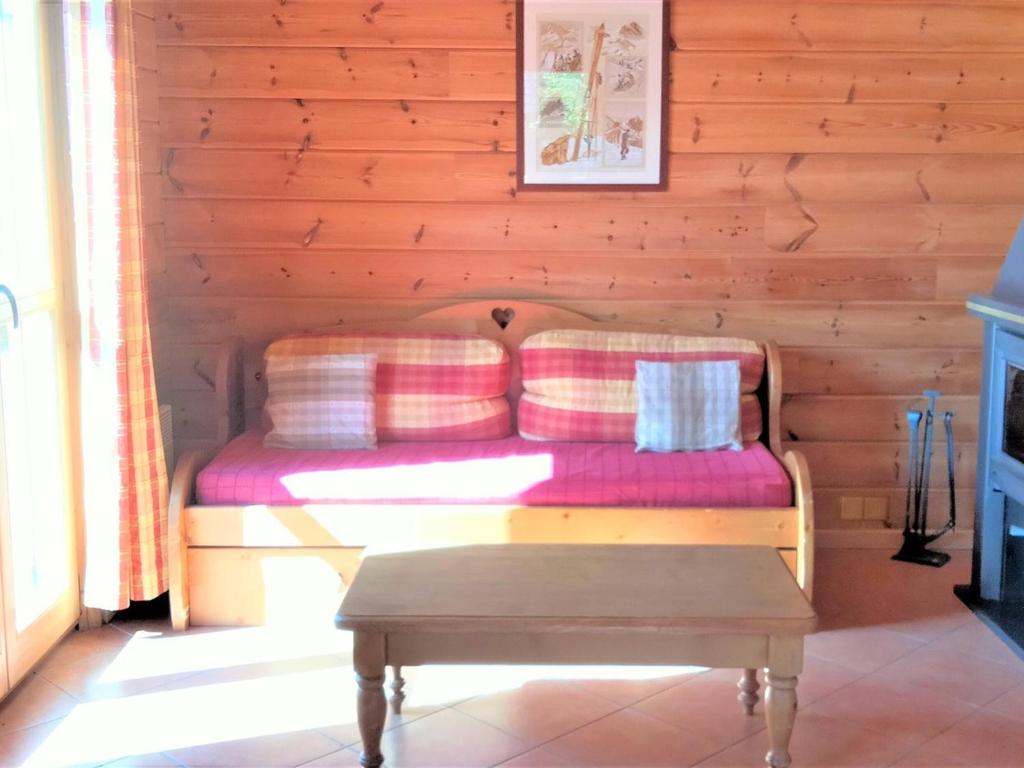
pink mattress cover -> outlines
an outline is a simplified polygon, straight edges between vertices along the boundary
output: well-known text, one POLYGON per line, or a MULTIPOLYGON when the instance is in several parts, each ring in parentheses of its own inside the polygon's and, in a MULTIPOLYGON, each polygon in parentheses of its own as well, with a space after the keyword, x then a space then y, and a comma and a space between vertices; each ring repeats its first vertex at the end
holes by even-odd
POLYGON ((792 499, 791 481, 782 465, 762 443, 750 443, 741 451, 674 453, 636 453, 632 443, 531 442, 516 436, 497 440, 452 442, 394 442, 381 444, 377 450, 294 450, 262 447, 262 432, 248 431, 231 441, 197 477, 197 499, 201 505, 293 505, 299 503, 401 503, 508 504, 541 506, 740 507, 790 506, 792 499))

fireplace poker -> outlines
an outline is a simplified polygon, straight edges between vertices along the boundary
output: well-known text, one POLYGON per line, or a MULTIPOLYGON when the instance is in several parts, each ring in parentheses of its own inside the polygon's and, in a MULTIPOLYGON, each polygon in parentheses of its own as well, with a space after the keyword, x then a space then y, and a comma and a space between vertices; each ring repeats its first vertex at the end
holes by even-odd
POLYGON ((928 400, 928 404, 925 418, 924 443, 922 450, 922 464, 920 474, 919 494, 920 520, 917 530, 923 537, 927 530, 928 494, 929 496, 935 407, 936 400, 941 393, 934 390, 925 390, 923 394, 928 400))
POLYGON ((954 413, 947 410, 944 415, 944 421, 946 437, 948 480, 950 500, 950 510, 947 528, 955 528, 956 522, 955 468, 952 425, 954 413))
POLYGON ((922 415, 920 411, 908 409, 906 414, 908 423, 909 445, 907 475, 907 492, 904 535, 909 534, 911 529, 911 509, 913 504, 915 519, 918 507, 917 500, 917 461, 918 433, 922 415))

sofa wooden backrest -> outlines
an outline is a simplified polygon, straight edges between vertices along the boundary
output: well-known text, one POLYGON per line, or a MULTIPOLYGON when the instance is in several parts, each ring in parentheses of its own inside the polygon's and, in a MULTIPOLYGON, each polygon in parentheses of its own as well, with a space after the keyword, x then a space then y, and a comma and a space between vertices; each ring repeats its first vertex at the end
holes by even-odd
MULTIPOLYGON (((452 332, 474 334, 499 341, 508 349, 512 361, 509 397, 514 409, 522 389, 519 366, 518 347, 525 338, 542 330, 563 329, 630 331, 700 335, 682 327, 623 324, 614 319, 596 320, 585 315, 552 305, 518 300, 489 300, 455 304, 437 309, 407 320, 337 326, 309 330, 310 334, 366 331, 387 332, 452 332)), ((218 365, 217 381, 220 444, 244 430, 246 425, 258 425, 266 392, 262 368, 262 357, 267 341, 251 349, 244 349, 240 339, 226 344, 218 365)), ((783 456, 780 437, 781 365, 777 345, 771 341, 760 341, 766 356, 765 376, 758 391, 764 417, 762 440, 776 456, 783 456)))

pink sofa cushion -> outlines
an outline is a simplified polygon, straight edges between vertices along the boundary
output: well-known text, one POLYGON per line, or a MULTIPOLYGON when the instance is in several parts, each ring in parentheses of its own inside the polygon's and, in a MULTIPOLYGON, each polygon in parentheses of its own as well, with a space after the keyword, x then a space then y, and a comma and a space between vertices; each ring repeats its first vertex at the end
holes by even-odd
POLYGON ((637 407, 635 389, 635 362, 706 362, 736 360, 741 368, 741 416, 743 440, 749 442, 759 439, 762 428, 761 404, 754 394, 762 380, 765 366, 765 353, 756 341, 741 338, 689 336, 614 331, 565 329, 542 331, 526 338, 519 348, 523 391, 518 410, 518 431, 521 436, 534 440, 620 442, 634 442, 637 407))
POLYGON ((511 411, 506 395, 509 384, 510 356, 500 342, 473 335, 436 333, 406 334, 353 332, 321 335, 290 336, 271 343, 264 352, 267 367, 274 361, 285 361, 294 356, 372 354, 377 356, 376 389, 376 431, 378 439, 403 441, 484 440, 505 437, 511 432, 511 411))
POLYGON ((383 443, 373 452, 353 450, 299 451, 263 447, 261 432, 249 431, 230 442, 197 477, 197 494, 200 505, 219 505, 326 503, 427 503, 510 504, 540 506, 742 507, 789 506, 792 501, 791 483, 781 463, 760 443, 747 444, 742 451, 637 454, 632 443, 591 443, 537 442, 511 437, 496 440, 422 443, 399 442, 383 443))

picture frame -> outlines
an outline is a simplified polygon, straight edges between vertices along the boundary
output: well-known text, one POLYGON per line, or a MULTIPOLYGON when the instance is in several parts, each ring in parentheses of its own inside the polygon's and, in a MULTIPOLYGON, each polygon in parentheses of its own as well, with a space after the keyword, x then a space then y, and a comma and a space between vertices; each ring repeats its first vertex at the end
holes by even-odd
POLYGON ((517 0, 516 37, 517 83, 517 187, 521 190, 594 190, 655 191, 668 188, 668 107, 670 32, 670 0, 517 0))

